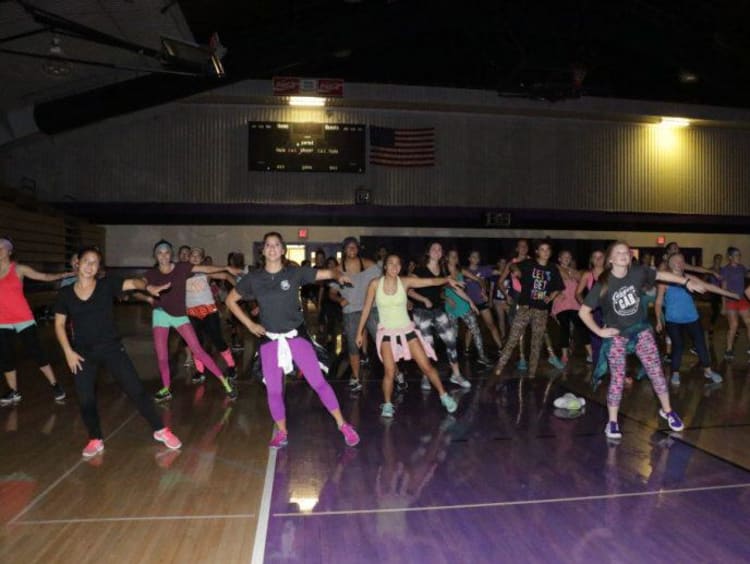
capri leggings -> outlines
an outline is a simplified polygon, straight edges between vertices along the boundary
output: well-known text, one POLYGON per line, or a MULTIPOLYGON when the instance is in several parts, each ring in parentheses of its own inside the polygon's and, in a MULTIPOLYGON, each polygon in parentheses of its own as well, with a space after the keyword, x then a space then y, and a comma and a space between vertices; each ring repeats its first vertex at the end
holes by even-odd
MULTIPOLYGON (((292 354, 293 361, 300 369, 304 377, 317 394, 328 411, 339 409, 339 404, 331 386, 324 378, 318 362, 317 356, 310 341, 300 336, 287 340, 292 354)), ((286 419, 283 395, 283 375, 282 370, 278 365, 278 341, 267 341, 260 346, 261 366, 267 390, 269 408, 274 421, 280 421, 286 419)))
POLYGON ((471 310, 459 318, 451 316, 456 326, 458 319, 462 320, 466 325, 467 328, 470 332, 474 340, 476 348, 480 358, 485 358, 485 353, 483 345, 483 340, 480 327, 476 316, 471 310))
POLYGON ((7 328, 0 329, 0 363, 3 372, 13 372, 16 368, 15 341, 16 334, 21 341, 25 350, 34 360, 39 367, 43 367, 49 364, 49 360, 44 349, 42 348, 36 324, 33 324, 16 333, 15 329, 7 328))
POLYGON ((529 376, 533 377, 536 373, 549 313, 546 309, 541 309, 531 308, 527 306, 518 306, 514 319, 511 326, 509 335, 501 354, 496 370, 499 374, 509 361, 515 347, 519 344, 527 326, 531 323, 531 340, 529 360, 529 376))
POLYGON ((451 320, 447 313, 443 310, 435 308, 431 309, 419 308, 415 308, 413 312, 414 321, 418 329, 427 343, 434 348, 434 341, 433 332, 436 332, 444 344, 449 362, 454 363, 458 362, 457 342, 457 326, 451 320))
MULTIPOLYGON (((636 353, 641 361, 650 380, 655 393, 659 396, 667 393, 667 385, 664 377, 660 360, 660 355, 653 334, 649 328, 637 334, 636 353)), ((611 407, 619 407, 622 396, 626 369, 626 349, 629 338, 622 336, 614 336, 612 340, 608 356, 610 373, 611 377, 607 397, 607 404, 611 407)))

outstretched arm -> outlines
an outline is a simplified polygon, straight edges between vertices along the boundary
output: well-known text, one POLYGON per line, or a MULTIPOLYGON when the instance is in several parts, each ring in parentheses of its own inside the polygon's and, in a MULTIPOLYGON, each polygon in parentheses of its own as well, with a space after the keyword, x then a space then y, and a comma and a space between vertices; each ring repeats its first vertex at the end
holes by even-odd
POLYGON ((47 282, 53 282, 76 275, 76 272, 48 273, 44 273, 37 271, 28 265, 16 264, 16 271, 20 279, 27 277, 33 280, 47 282))

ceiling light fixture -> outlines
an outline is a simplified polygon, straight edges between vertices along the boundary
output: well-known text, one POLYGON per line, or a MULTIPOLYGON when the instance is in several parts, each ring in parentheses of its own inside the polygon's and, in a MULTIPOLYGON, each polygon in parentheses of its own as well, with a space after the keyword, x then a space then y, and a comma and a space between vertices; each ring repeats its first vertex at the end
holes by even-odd
POLYGON ((289 96, 289 106, 316 107, 321 107, 325 106, 326 100, 325 98, 312 96, 289 96))
POLYGON ((690 125, 690 121, 686 118, 672 117, 662 117, 659 125, 666 127, 687 127, 690 125))

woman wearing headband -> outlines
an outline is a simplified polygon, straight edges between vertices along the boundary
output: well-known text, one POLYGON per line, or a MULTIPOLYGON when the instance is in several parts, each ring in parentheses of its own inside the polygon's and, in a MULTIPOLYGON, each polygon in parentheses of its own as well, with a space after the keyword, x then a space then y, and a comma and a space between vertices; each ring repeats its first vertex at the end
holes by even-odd
POLYGON ((154 306, 152 321, 154 341, 163 387, 156 393, 155 398, 159 402, 169 400, 172 396, 170 387, 171 381, 168 353, 168 336, 171 328, 176 329, 193 353, 193 357, 202 364, 219 379, 228 397, 235 400, 237 392, 212 359, 201 346, 187 315, 186 306, 186 286, 188 278, 195 272, 210 274, 227 271, 237 275, 240 271, 231 267, 219 267, 200 265, 193 265, 188 262, 172 263, 173 249, 171 244, 163 239, 155 244, 153 254, 158 263, 144 274, 147 284, 154 286, 171 285, 170 289, 154 299, 154 306))
POLYGON ((14 263, 11 259, 14 248, 12 240, 8 237, 0 237, 0 362, 9 390, 4 396, 0 397, 0 407, 19 403, 22 397, 18 390, 15 351, 15 336, 19 338, 27 351, 34 359, 41 372, 47 379, 51 387, 54 399, 58 401, 65 399, 66 394, 57 380, 44 350, 41 345, 34 316, 23 292, 23 278, 47 282, 58 281, 76 274, 72 272, 53 274, 41 273, 26 265, 14 263))

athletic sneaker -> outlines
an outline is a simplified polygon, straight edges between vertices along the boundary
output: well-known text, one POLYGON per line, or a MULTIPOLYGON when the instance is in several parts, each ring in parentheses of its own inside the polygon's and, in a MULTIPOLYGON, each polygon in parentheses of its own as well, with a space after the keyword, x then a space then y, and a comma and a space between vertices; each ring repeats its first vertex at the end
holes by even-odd
POLYGON ((66 398, 66 394, 59 382, 55 382, 57 383, 51 385, 53 396, 55 401, 62 401, 66 398))
POLYGON ((444 406, 448 413, 454 413, 457 409, 458 405, 456 401, 449 394, 445 393, 440 397, 441 404, 444 406))
POLYGON ((671 362, 671 355, 669 354, 664 354, 662 359, 664 364, 670 364, 671 362))
POLYGON ((518 361, 517 365, 517 369, 521 371, 522 371, 528 370, 528 364, 526 360, 522 358, 518 361))
POLYGON ((567 355, 562 355, 560 358, 562 363, 565 365, 567 365, 569 361, 569 359, 567 355))
POLYGON ((363 355, 360 356, 360 365, 363 366, 367 366, 371 363, 370 362, 369 356, 363 354, 363 355))
POLYGON ((679 386, 681 383, 680 374, 677 372, 673 372, 670 381, 672 385, 679 386))
POLYGON ((724 359, 727 360, 734 360, 735 356, 733 350, 726 350, 724 354, 724 359))
POLYGON ((228 399, 233 401, 238 398, 238 391, 236 386, 231 381, 227 379, 224 388, 228 399))
POLYGON ((395 409, 392 403, 388 402, 381 405, 381 417, 392 418, 395 413, 395 409))
POLYGON ((425 391, 430 391, 432 387, 430 382, 427 376, 423 375, 422 378, 421 385, 421 389, 425 391))
POLYGON ((684 424, 678 414, 673 410, 666 414, 661 408, 658 414, 664 419, 666 419, 671 430, 678 432, 684 430, 684 424))
POLYGON ((565 365, 557 356, 553 355, 548 357, 548 362, 554 367, 559 370, 563 370, 565 367, 565 365))
POLYGON ((487 367, 493 366, 495 363, 491 360, 485 356, 479 356, 477 360, 478 363, 487 367))
POLYGON ((689 352, 691 355, 698 356, 698 353, 695 347, 690 347, 689 350, 689 352))
POLYGON ((17 391, 11 389, 7 394, 0 399, 0 406, 7 406, 16 404, 20 403, 22 398, 21 394, 17 391))
POLYGON ((99 439, 91 439, 81 453, 84 458, 91 458, 102 452, 104 449, 103 440, 99 439))
POLYGON ((358 434, 352 425, 348 423, 344 423, 340 428, 340 430, 344 436, 345 441, 346 445, 352 447, 356 446, 360 442, 360 438, 358 434))
POLYGON ((588 364, 592 364, 593 362, 592 355, 590 354, 588 354, 586 358, 586 363, 588 364))
POLYGON ((408 388, 408 384, 406 381, 403 373, 399 371, 395 376, 396 386, 396 390, 400 392, 404 391, 408 388))
POLYGON ((158 441, 163 443, 167 448, 174 450, 179 449, 182 445, 181 441, 174 435, 168 427, 164 427, 164 428, 153 433, 154 439, 158 441))
POLYGON ((348 383, 349 388, 351 393, 352 392, 357 392, 361 390, 363 386, 362 385, 359 379, 353 378, 351 378, 348 383))
POLYGON ((455 373, 457 374, 452 374, 449 380, 450 382, 459 386, 463 388, 467 389, 471 388, 471 382, 465 378, 459 373, 455 373))
POLYGON ((172 395, 169 388, 165 387, 157 392, 154 396, 154 400, 157 402, 162 402, 167 401, 172 399, 172 395))
POLYGON ((192 384, 198 385, 201 384, 205 383, 206 379, 205 375, 201 373, 197 372, 196 371, 193 375, 191 380, 192 384))
POLYGON ((287 446, 288 442, 288 434, 286 431, 282 431, 278 429, 275 429, 271 440, 269 443, 269 447, 274 449, 278 449, 287 446))
POLYGON ((704 377, 711 380, 714 383, 721 383, 723 380, 722 376, 716 372, 710 369, 705 372, 704 373, 704 377))
POLYGON ((579 410, 586 405, 585 398, 576 396, 575 394, 569 392, 555 399, 553 403, 555 408, 564 409, 574 411, 579 410))
POLYGON ((605 434, 608 439, 622 439, 622 434, 618 422, 614 421, 609 421, 605 428, 605 434))

